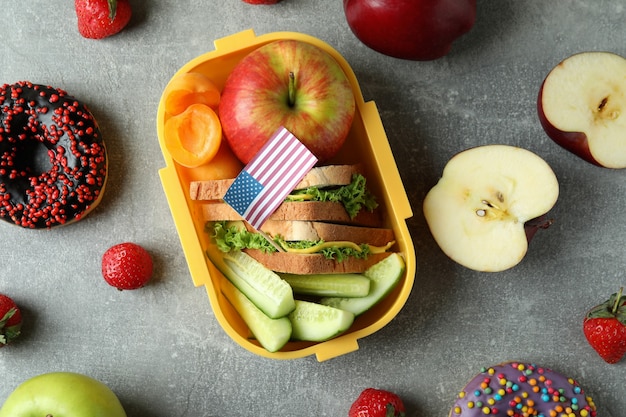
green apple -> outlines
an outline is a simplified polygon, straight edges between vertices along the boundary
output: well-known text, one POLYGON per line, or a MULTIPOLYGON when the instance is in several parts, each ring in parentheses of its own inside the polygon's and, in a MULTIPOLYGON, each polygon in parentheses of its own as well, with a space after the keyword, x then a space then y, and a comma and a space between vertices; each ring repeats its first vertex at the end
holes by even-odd
POLYGON ((559 193, 559 185, 553 170, 541 157, 530 151, 517 147, 505 145, 487 145, 469 149, 455 155, 446 165, 439 181, 426 195, 423 205, 424 215, 433 237, 445 254, 458 263, 473 270, 491 272, 506 270, 518 264, 527 253, 529 242, 537 228, 544 228, 550 223, 539 221, 556 203, 559 193))
POLYGON ((229 75, 222 90, 219 108, 219 115, 224 136, 236 156, 244 163, 248 163, 279 128, 284 127, 294 135, 322 162, 328 160, 337 153, 343 144, 350 130, 356 109, 355 99, 351 84, 341 66, 328 52, 308 42, 287 39, 270 42, 250 52, 238 63, 229 75))
POLYGON ((53 372, 39 375, 25 381, 14 390, 0 409, 0 417, 126 417, 126 413, 117 397, 108 386, 97 380, 82 374, 67 372, 53 372))

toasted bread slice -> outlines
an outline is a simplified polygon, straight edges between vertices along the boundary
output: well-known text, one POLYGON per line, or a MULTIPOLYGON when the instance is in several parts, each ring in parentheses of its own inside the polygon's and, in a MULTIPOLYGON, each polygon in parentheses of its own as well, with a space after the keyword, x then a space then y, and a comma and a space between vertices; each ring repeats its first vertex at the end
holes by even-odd
POLYGON ((298 274, 332 274, 355 273, 361 273, 380 261, 389 256, 392 252, 387 252, 371 254, 365 259, 348 258, 340 262, 336 260, 327 258, 320 254, 297 254, 285 252, 266 253, 256 249, 244 249, 245 252, 269 269, 276 272, 298 274))
MULTIPOLYGON (((320 221, 371 227, 382 227, 382 220, 378 211, 369 212, 371 211, 362 210, 353 218, 351 218, 341 203, 335 202, 316 202, 305 201, 301 202, 285 202, 281 204, 268 220, 278 221, 289 220, 320 221)), ((204 221, 227 221, 242 220, 242 216, 228 204, 223 202, 209 202, 202 205, 202 213, 204 221)))
POLYGON ((375 246, 384 246, 394 240, 394 233, 392 229, 367 227, 312 221, 283 221, 269 220, 264 223, 261 230, 272 237, 280 235, 285 241, 316 241, 320 240, 329 241, 349 241, 358 244, 364 243, 375 246))
MULTIPOLYGON (((361 173, 359 165, 329 165, 312 168, 294 189, 296 190, 305 189, 313 186, 321 188, 323 187, 347 185, 351 183, 353 174, 361 173)), ((200 181, 192 181, 190 184, 190 198, 193 200, 202 200, 206 201, 222 199, 235 179, 224 179, 222 180, 200 181)))

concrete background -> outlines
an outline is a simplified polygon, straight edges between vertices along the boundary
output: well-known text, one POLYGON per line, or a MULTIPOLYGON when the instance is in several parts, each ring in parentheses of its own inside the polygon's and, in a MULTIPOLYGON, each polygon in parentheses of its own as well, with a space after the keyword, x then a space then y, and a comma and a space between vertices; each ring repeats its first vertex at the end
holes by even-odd
POLYGON ((95 212, 75 225, 50 231, 26 230, 0 223, 0 292, 10 294, 24 310, 24 332, 18 343, 0 351, 0 402, 23 380, 44 372, 62 370, 86 373, 107 383, 119 396, 130 417, 343 416, 362 389, 371 386, 393 390, 405 399, 410 417, 446 417, 458 391, 481 367, 509 360, 527 360, 574 376, 595 399, 601 417, 622 417, 626 408, 626 362, 606 365, 585 342, 581 325, 585 311, 626 284, 624 248, 626 229, 625 172, 597 168, 564 151, 546 137, 537 120, 535 103, 540 83, 551 68, 568 55, 587 50, 609 50, 626 56, 626 6, 623 0, 569 1, 480 1, 475 29, 456 43, 450 55, 433 62, 402 61, 376 53, 359 42, 347 27, 340 0, 286 0, 275 6, 250 6, 239 0, 205 1, 131 0, 135 14, 127 30, 101 41, 83 39, 78 34, 72 1, 3 0, 0 30, 0 82, 26 80, 62 87, 88 104, 98 119, 109 146, 111 175, 105 198, 95 212), (165 165, 156 138, 155 117, 159 96, 172 74, 188 60, 213 49, 213 40, 250 28, 258 34, 282 30, 304 32, 328 42, 348 60, 358 77, 366 101, 376 101, 415 214, 408 222, 417 252, 418 269, 412 294, 396 319, 377 333, 360 341, 360 350, 319 364, 314 357, 281 362, 254 356, 229 339, 213 316, 204 290, 193 286, 157 173, 165 165), (496 143, 519 145, 540 154, 554 169, 561 184, 561 196, 552 213, 557 222, 547 231, 537 235, 524 262, 509 271, 493 274, 472 272, 450 261, 438 248, 427 229, 421 210, 422 198, 436 182, 447 160, 455 153, 471 146, 496 143), (100 256, 110 245, 129 240, 143 245, 152 252, 157 267, 153 282, 142 290, 117 292, 100 278, 100 256))

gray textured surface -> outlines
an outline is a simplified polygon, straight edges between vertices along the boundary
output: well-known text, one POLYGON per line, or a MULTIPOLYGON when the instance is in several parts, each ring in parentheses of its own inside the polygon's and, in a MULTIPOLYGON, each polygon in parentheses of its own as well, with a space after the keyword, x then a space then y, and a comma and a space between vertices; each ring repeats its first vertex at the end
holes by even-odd
POLYGON ((84 40, 77 34, 72 2, 4 0, 0 30, 0 82, 28 80, 64 88, 87 103, 98 118, 109 145, 111 174, 107 194, 98 209, 79 224, 51 231, 29 231, 0 223, 0 292, 11 294, 24 310, 24 335, 17 344, 0 352, 0 402, 24 379, 46 371, 65 370, 87 373, 107 383, 119 395, 130 417, 219 416, 345 416, 352 400, 368 385, 397 391, 406 401, 410 417, 446 417, 457 391, 483 366, 511 359, 531 361, 573 375, 595 398, 601 417, 622 417, 626 408, 626 362, 607 366, 587 345, 580 327, 585 310, 625 284, 625 172, 595 168, 551 143, 537 122, 535 103, 539 85, 549 70, 567 55, 584 50, 607 50, 626 55, 626 7, 623 0, 574 1, 479 1, 478 20, 472 32, 460 40, 448 57, 432 62, 401 61, 375 53, 361 44, 346 27, 340 0, 285 0, 276 6, 249 6, 238 0, 209 1, 131 0, 136 12, 129 28, 119 35, 102 41, 84 40), (300 31, 325 40, 343 54, 358 76, 365 99, 376 101, 416 215, 408 222, 417 249, 418 269, 413 292, 397 318, 379 332, 360 341, 359 351, 321 363, 313 357, 290 361, 275 361, 253 356, 229 339, 213 316, 204 290, 193 286, 157 173, 164 165, 156 137, 155 118, 158 99, 170 76, 191 58, 213 49, 213 40, 250 28, 258 34, 281 30, 300 31), (525 260, 515 269, 496 274, 473 273, 451 262, 438 249, 427 230, 421 211, 421 201, 451 155, 468 147, 494 143, 515 144, 535 151, 550 163, 561 182, 561 196, 553 212, 557 222, 548 231, 537 235, 525 260), (101 254, 112 244, 128 240, 140 243, 153 252, 157 271, 153 283, 142 290, 118 292, 104 284, 99 271, 101 254))

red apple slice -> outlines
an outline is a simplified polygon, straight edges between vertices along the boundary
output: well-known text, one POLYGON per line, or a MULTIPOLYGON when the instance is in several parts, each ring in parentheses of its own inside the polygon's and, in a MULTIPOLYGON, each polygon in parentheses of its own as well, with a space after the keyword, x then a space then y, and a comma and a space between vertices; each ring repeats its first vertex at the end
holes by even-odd
POLYGON ((541 124, 548 136, 561 146, 589 162, 596 165, 609 168, 626 168, 626 58, 607 52, 583 52, 571 56, 564 60, 549 73, 541 86, 538 98, 538 113, 541 124))
POLYGON ((506 145, 489 145, 469 149, 454 156, 447 164, 439 181, 428 193, 423 204, 424 214, 432 235, 444 253, 457 263, 474 270, 494 272, 508 269, 516 265, 524 258, 528 248, 528 240, 525 228, 526 223, 547 213, 556 203, 559 193, 558 181, 552 169, 541 157, 525 149, 506 145))

